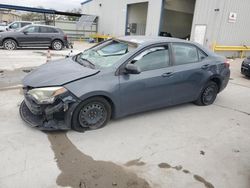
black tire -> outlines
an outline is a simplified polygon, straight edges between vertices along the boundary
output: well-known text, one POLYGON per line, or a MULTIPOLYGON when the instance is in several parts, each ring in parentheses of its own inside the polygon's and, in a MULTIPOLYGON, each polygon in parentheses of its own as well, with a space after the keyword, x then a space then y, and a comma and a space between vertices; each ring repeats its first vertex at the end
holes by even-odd
POLYGON ((77 106, 73 114, 72 121, 72 129, 79 132, 83 132, 86 130, 91 130, 98 129, 106 125, 107 123, 110 119, 112 110, 110 105, 108 101, 105 99, 101 97, 93 97, 84 101, 77 106))
POLYGON ((218 84, 212 81, 211 81, 209 82, 208 82, 204 88, 199 96, 199 97, 194 103, 197 105, 201 106, 205 106, 213 104, 213 103, 215 100, 217 96, 219 89, 218 85, 216 85, 218 84))
POLYGON ((5 41, 4 39, 3 45, 4 49, 9 50, 15 50, 17 48, 17 44, 15 40, 11 39, 6 39, 5 41))
POLYGON ((63 41, 58 40, 54 40, 51 45, 51 46, 53 50, 58 50, 56 51, 62 50, 64 46, 62 42, 63 41))

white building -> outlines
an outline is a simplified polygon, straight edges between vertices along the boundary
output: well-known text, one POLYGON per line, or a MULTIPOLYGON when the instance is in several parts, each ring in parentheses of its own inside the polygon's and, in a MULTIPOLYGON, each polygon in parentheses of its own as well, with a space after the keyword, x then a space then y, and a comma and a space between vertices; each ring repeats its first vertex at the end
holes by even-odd
POLYGON ((102 34, 108 34, 113 36, 128 35, 158 35, 163 32, 170 33, 173 37, 184 38, 189 38, 202 44, 209 47, 215 42, 222 45, 250 45, 250 38, 249 33, 250 27, 249 14, 250 0, 165 0, 86 0, 82 2, 82 13, 94 15, 98 16, 98 32, 102 34))

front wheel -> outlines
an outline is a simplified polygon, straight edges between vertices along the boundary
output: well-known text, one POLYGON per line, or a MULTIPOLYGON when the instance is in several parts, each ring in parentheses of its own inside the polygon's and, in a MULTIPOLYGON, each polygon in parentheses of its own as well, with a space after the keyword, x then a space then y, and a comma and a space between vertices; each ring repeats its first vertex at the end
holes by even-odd
POLYGON ((4 39, 3 45, 4 49, 9 50, 15 50, 17 48, 17 44, 16 41, 15 41, 12 39, 6 39, 5 41, 4 39))
POLYGON ((76 108, 73 114, 72 121, 72 129, 73 129, 79 132, 82 132, 86 130, 91 130, 98 129, 106 125, 109 120, 110 120, 111 116, 111 107, 108 101, 105 99, 101 97, 94 97, 86 100, 79 104, 76 108))
POLYGON ((206 106, 212 104, 215 100, 217 96, 218 90, 219 90, 218 86, 215 82, 211 81, 209 82, 208 82, 202 91, 199 97, 194 103, 201 106, 206 106))

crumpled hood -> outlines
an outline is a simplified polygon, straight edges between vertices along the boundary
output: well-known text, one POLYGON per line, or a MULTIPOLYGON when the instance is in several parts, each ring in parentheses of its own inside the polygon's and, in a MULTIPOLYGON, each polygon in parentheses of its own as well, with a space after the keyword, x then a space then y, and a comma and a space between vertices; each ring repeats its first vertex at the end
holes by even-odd
POLYGON ((23 80, 23 84, 24 86, 37 87, 56 86, 60 86, 72 81, 97 74, 100 70, 91 69, 83 66, 75 62, 70 58, 50 62, 43 65, 34 70, 26 76, 23 80))

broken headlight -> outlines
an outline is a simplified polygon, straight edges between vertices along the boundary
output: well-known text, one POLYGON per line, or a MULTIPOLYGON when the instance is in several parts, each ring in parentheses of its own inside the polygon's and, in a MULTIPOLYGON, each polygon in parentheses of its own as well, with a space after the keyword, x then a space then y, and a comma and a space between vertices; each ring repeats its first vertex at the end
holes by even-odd
POLYGON ((54 102, 56 97, 57 96, 66 92, 67 90, 63 87, 47 87, 45 88, 38 88, 32 89, 28 91, 28 95, 30 95, 35 99, 38 104, 50 104, 54 102))

